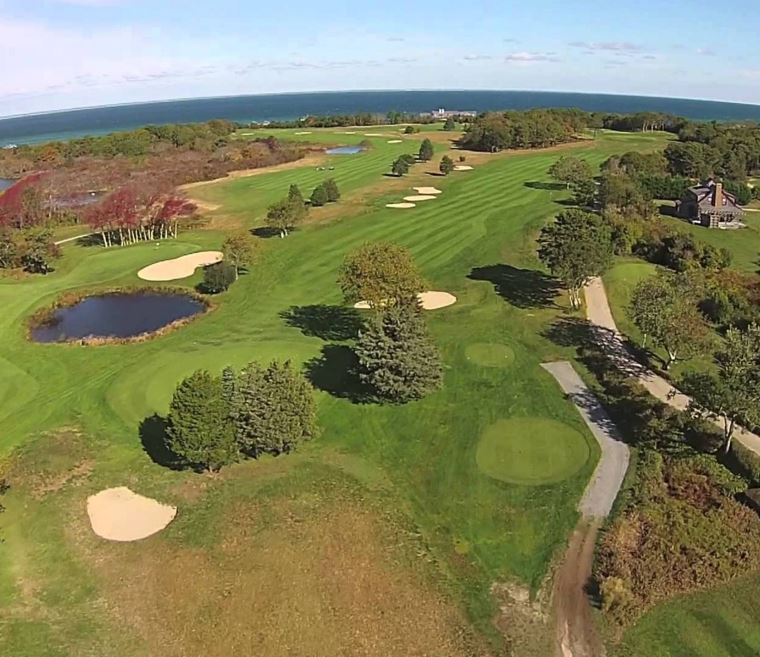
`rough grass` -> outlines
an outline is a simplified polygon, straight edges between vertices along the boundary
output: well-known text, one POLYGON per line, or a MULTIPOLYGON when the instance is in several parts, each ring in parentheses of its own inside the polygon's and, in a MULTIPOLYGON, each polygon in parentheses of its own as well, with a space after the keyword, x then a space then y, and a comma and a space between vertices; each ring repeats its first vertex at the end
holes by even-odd
MULTIPOLYGON (((306 365, 318 391, 321 437, 296 456, 275 460, 276 469, 292 476, 286 496, 298 499, 312 489, 296 475, 305 459, 319 468, 334 467, 367 484, 366 498, 399 510, 410 530, 420 535, 435 578, 445 582, 446 593, 484 635, 496 637, 492 622, 496 608, 489 592, 494 581, 515 580, 536 591, 552 558, 576 522, 576 503, 597 459, 597 448, 577 413, 539 365, 543 360, 572 357, 572 349, 556 346, 542 335, 566 305, 537 269, 534 237, 547 218, 563 207, 565 193, 547 189, 547 170, 558 156, 553 151, 487 156, 474 172, 430 179, 444 194, 406 214, 384 209, 382 193, 395 194, 395 180, 383 178, 395 147, 382 143, 364 156, 342 156, 334 174, 298 168, 201 188, 232 208, 238 221, 251 228, 259 226, 261 210, 295 181, 305 192, 324 175, 334 175, 347 193, 361 194, 367 184, 380 196, 359 213, 347 204, 333 222, 309 225, 285 239, 266 239, 260 261, 218 300, 218 309, 176 332, 145 343, 80 349, 28 343, 24 334, 25 318, 65 292, 100 286, 142 285, 135 272, 153 262, 219 246, 224 234, 210 230, 183 234, 175 241, 110 249, 67 244, 56 272, 46 276, 0 281, 0 452, 5 454, 41 431, 77 424, 89 439, 87 452, 93 459, 91 478, 75 477, 59 491, 37 502, 24 486, 12 490, 2 522, 7 558, 0 568, 0 618, 11 618, 0 653, 37 655, 124 654, 153 650, 130 639, 161 628, 148 608, 135 611, 134 624, 122 626, 108 606, 123 592, 99 565, 101 560, 114 564, 109 547, 143 565, 153 542, 138 543, 129 547, 97 546, 82 523, 85 495, 111 485, 123 485, 181 507, 178 519, 159 540, 195 546, 197 564, 215 563, 218 536, 225 536, 233 498, 256 499, 237 485, 229 488, 230 505, 217 506, 200 488, 196 474, 169 471, 151 462, 155 436, 139 428, 154 412, 164 413, 176 382, 197 368, 240 367, 250 360, 288 359, 306 365), (445 388, 421 402, 399 408, 352 404, 351 383, 344 375, 346 347, 334 321, 287 321, 293 309, 332 308, 341 303, 335 275, 346 252, 371 240, 392 240, 409 248, 433 287, 455 293, 459 304, 425 315, 444 354, 445 388), (520 416, 545 418, 573 428, 586 441, 592 457, 573 477, 549 487, 512 486, 492 479, 478 470, 475 455, 481 432, 498 419, 520 416), (505 369, 473 367, 464 350, 471 343, 504 343, 514 351, 514 366, 505 369), (391 493, 377 493, 378 480, 391 493), (81 555, 94 555, 96 568, 81 555)), ((656 147, 658 140, 648 136, 605 137, 574 147, 596 165, 613 153, 656 147)), ((162 635, 168 651, 188 640, 190 657, 209 646, 182 632, 204 616, 189 610, 162 635)), ((182 591, 211 614, 222 598, 203 599, 193 588, 193 577, 205 582, 205 573, 185 570, 182 591)), ((442 625, 428 624, 431 649, 453 650, 442 625)), ((232 556, 218 572, 248 578, 246 556, 232 556)), ((454 618, 435 594, 418 594, 439 618, 454 618)), ((270 465, 244 464, 246 482, 268 478, 270 465)), ((367 519, 366 524, 392 543, 396 525, 367 519)), ((413 579, 388 581, 403 601, 408 601, 413 579)), ((314 541, 335 545, 328 527, 309 527, 314 541)), ((339 630, 323 605, 322 622, 344 640, 350 624, 339 630)), ((318 517, 345 524, 327 500, 318 517)), ((316 582, 315 567, 305 554, 297 564, 316 582)), ((235 610, 255 601, 236 587, 235 610)), ((295 535, 268 534, 279 546, 295 535)), ((362 521, 363 503, 349 511, 362 521)), ((355 558, 374 559, 375 547, 355 558)), ((400 610, 385 612, 402 624, 400 610)), ((388 573, 378 556, 378 573, 388 573)), ((397 152, 414 151, 405 142, 397 152)), ((198 275, 182 283, 192 288, 198 275)), ((417 604, 404 602, 408 614, 417 604)), ((399 651, 386 643, 387 655, 399 651)), ((267 585, 267 578, 246 580, 267 585)))

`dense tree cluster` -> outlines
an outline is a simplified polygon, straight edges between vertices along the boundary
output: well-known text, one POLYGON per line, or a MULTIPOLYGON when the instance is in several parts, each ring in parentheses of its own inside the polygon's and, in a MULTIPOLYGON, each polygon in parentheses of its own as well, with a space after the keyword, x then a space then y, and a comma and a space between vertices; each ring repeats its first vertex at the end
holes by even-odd
POLYGON ((196 209, 194 204, 166 189, 144 185, 140 186, 130 185, 115 190, 98 203, 88 208, 85 214, 85 219, 94 233, 99 234, 105 247, 131 244, 141 241, 152 241, 177 237, 180 220, 192 215, 196 209))
POLYGON ((413 155, 407 154, 403 154, 394 161, 391 166, 391 173, 400 177, 408 173, 412 165, 416 163, 416 159, 413 155))
POLYGON ((554 109, 538 109, 519 112, 513 111, 499 113, 491 112, 480 115, 471 123, 461 141, 462 147, 480 151, 495 152, 507 149, 524 148, 542 148, 574 140, 577 136, 588 124, 588 115, 576 110, 554 109))
POLYGON ((339 200, 341 195, 337 184, 335 180, 331 178, 316 186, 310 197, 310 203, 312 207, 320 207, 339 200))
POLYGON ((281 363, 274 361, 265 368, 253 361, 238 373, 227 367, 219 378, 200 369, 181 382, 174 393, 169 410, 167 432, 169 447, 190 465, 216 471, 239 458, 241 454, 256 457, 265 453, 277 455, 292 451, 300 442, 313 438, 317 432, 315 403, 312 388, 302 374, 293 368, 290 362, 281 363))
POLYGON ((281 238, 286 237, 292 229, 300 224, 306 219, 308 212, 308 207, 302 194, 297 185, 292 184, 286 197, 275 203, 269 207, 266 216, 267 226, 278 232, 281 238))

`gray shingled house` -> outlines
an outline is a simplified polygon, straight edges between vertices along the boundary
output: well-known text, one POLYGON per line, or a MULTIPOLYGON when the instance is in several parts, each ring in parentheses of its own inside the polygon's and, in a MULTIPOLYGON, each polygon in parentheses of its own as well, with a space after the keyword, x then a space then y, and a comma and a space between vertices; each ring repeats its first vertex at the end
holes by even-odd
POLYGON ((710 179, 701 185, 690 188, 684 194, 682 198, 676 205, 677 216, 695 223, 711 228, 739 227, 744 215, 744 211, 737 201, 736 196, 724 190, 722 183, 710 179))

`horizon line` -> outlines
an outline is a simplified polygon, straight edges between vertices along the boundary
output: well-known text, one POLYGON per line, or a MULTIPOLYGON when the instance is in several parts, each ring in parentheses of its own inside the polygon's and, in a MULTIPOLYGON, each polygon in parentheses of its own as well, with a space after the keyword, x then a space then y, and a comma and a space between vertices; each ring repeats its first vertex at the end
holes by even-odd
POLYGON ((63 113, 113 108, 206 100, 219 100, 249 97, 324 94, 359 93, 429 92, 458 92, 529 93, 555 94, 557 95, 570 94, 590 96, 609 96, 625 98, 642 98, 704 102, 760 108, 760 103, 755 103, 709 98, 700 98, 680 96, 664 96, 645 94, 634 94, 603 92, 532 89, 461 88, 390 88, 386 89, 315 90, 251 93, 185 97, 113 103, 101 105, 89 105, 9 115, 0 115, 0 122, 9 120, 63 113))

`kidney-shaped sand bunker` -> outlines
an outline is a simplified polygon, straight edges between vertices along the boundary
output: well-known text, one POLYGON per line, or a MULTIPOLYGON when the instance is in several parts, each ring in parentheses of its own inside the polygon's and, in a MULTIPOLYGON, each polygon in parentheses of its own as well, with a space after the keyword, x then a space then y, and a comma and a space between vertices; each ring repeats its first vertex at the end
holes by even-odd
POLYGON ((551 419, 534 417, 519 417, 499 420, 485 429, 480 438, 476 454, 477 465, 483 473, 495 479, 514 484, 537 486, 558 483, 577 473, 589 459, 589 447, 582 434, 568 425, 551 419))
POLYGON ((107 540, 125 542, 143 539, 164 529, 176 517, 177 507, 162 504, 150 498, 139 495, 124 486, 105 490, 87 498, 87 512, 94 533, 107 540))

